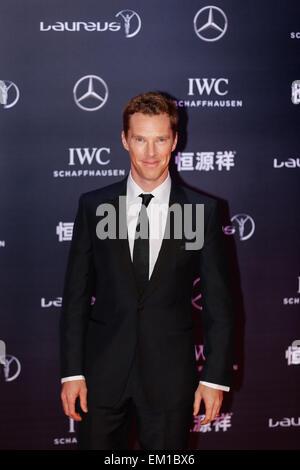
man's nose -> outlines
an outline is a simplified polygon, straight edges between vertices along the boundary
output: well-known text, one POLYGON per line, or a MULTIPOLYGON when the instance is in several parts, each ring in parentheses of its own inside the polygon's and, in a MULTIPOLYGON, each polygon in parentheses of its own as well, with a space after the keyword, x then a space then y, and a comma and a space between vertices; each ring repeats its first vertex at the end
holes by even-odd
POLYGON ((147 151, 148 157, 150 157, 155 156, 156 152, 155 147, 155 143, 150 141, 149 143, 148 141, 147 151))

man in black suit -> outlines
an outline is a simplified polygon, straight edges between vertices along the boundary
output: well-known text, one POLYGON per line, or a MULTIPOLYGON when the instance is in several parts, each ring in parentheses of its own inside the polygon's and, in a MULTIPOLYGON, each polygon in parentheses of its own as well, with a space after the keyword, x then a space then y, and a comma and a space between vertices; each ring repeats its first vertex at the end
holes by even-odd
POLYGON ((80 422, 79 439, 81 449, 124 449, 132 417, 136 415, 137 437, 141 449, 186 449, 192 417, 198 414, 201 401, 205 404, 205 417, 202 424, 207 424, 216 418, 221 407, 224 390, 228 391, 231 384, 233 357, 233 312, 224 242, 215 200, 179 185, 170 178, 168 167, 171 155, 177 144, 177 110, 174 102, 157 93, 151 92, 134 98, 124 107, 122 141, 130 156, 131 164, 129 175, 120 182, 81 195, 75 221, 65 280, 61 322, 62 403, 66 415, 80 422), (193 282, 200 274, 205 362, 199 382, 195 356, 191 298, 193 282), (204 244, 188 244, 183 219, 170 209, 176 206, 184 212, 189 206, 188 221, 195 239, 203 230, 204 244), (199 207, 204 208, 203 220, 197 217, 199 207), (76 401, 80 403, 79 411, 75 407, 76 401), (97 299, 91 306, 92 296, 97 299))

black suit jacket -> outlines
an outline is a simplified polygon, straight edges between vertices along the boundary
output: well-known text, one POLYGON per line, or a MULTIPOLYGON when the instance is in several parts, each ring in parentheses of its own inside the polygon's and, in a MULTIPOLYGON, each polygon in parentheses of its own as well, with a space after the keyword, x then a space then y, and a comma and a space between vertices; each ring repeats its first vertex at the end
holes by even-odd
POLYGON ((128 239, 112 239, 100 240, 96 234, 96 226, 99 221, 96 210, 101 203, 112 203, 119 217, 118 195, 126 195, 127 176, 120 182, 81 195, 75 221, 64 286, 61 322, 61 377, 83 374, 87 381, 89 403, 109 407, 116 403, 125 387, 131 363, 137 347, 141 366, 141 379, 150 405, 157 410, 166 410, 192 399, 199 380, 195 357, 191 296, 194 279, 199 276, 202 296, 202 322, 205 341, 204 354, 206 359, 201 375, 201 380, 230 386, 233 366, 233 312, 223 234, 218 216, 217 203, 214 199, 200 194, 177 184, 172 179, 169 204, 204 204, 204 246, 196 251, 185 250, 185 239, 164 238, 152 275, 142 295, 138 296, 129 248, 128 239), (91 306, 91 296, 97 299, 91 306))

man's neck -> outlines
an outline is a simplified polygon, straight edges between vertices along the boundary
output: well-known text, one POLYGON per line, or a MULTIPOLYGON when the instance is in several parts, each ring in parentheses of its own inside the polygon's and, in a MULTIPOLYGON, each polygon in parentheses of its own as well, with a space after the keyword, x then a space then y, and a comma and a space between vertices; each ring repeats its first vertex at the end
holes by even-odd
POLYGON ((168 175, 168 171, 162 175, 161 176, 161 177, 156 180, 146 180, 142 178, 140 178, 131 171, 131 176, 132 178, 139 187, 145 192, 150 192, 152 191, 159 186, 167 179, 168 175))

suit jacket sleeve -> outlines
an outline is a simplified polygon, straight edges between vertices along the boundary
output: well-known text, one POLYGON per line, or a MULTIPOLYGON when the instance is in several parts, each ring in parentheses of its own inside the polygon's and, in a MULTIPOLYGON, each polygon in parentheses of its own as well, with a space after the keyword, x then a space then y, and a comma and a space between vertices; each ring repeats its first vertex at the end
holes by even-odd
POLYGON ((71 376, 84 374, 84 344, 86 332, 91 306, 91 299, 93 291, 94 281, 94 275, 92 255, 92 244, 87 219, 87 214, 84 201, 84 196, 81 195, 73 228, 73 234, 68 259, 64 285, 60 327, 61 370, 61 377, 71 376))
POLYGON ((208 382, 231 386, 233 366, 233 354, 234 346, 233 329, 234 315, 230 284, 229 266, 227 261, 224 236, 221 226, 219 216, 217 202, 214 200, 208 219, 204 239, 204 245, 201 251, 200 270, 200 286, 202 297, 202 322, 204 337, 204 354, 205 360, 200 379, 208 382))

